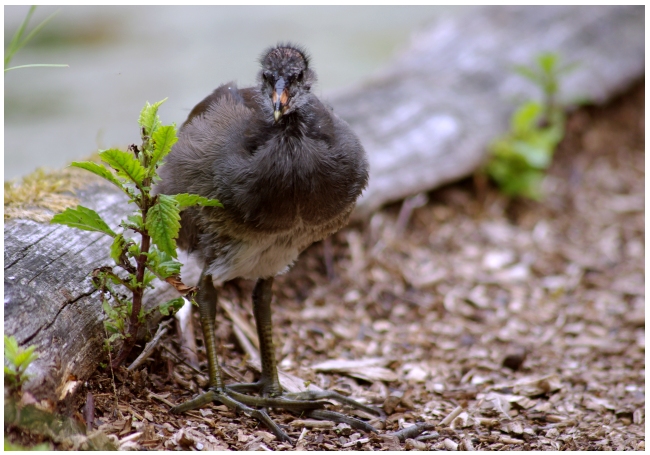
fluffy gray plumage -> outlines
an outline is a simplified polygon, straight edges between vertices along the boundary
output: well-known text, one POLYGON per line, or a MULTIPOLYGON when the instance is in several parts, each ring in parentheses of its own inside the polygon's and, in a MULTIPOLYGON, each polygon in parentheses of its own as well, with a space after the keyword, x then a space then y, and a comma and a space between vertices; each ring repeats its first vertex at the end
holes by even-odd
POLYGON ((220 200, 225 207, 191 207, 181 213, 181 229, 178 241, 179 247, 197 254, 218 282, 240 277, 251 279, 271 277, 286 270, 307 246, 338 230, 345 225, 357 199, 368 182, 368 163, 362 146, 350 127, 309 91, 316 78, 304 50, 292 45, 280 45, 268 50, 262 57, 257 87, 240 89, 233 83, 222 85, 195 107, 179 131, 179 139, 160 170, 161 181, 155 191, 162 194, 193 193, 220 200))

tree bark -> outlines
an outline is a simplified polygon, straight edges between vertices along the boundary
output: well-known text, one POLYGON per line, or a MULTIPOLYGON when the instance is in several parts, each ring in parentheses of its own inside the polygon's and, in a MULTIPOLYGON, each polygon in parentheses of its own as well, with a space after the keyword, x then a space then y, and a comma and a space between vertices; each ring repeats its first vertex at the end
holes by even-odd
MULTIPOLYGON (((488 143, 507 129, 508 119, 519 101, 541 96, 537 89, 511 71, 514 64, 530 64, 541 51, 557 52, 564 62, 577 62, 580 66, 562 79, 561 101, 566 105, 582 100, 601 103, 612 97, 644 74, 644 7, 515 7, 479 8, 462 16, 442 20, 415 36, 411 45, 381 72, 358 86, 333 94, 329 100, 339 115, 347 120, 359 135, 369 155, 371 171, 370 183, 353 216, 361 220, 383 204, 422 192, 472 173, 481 163, 488 143)), ((47 400, 53 404, 71 394, 97 368, 105 336, 100 297, 88 277, 94 268, 111 264, 108 253, 111 240, 108 236, 24 219, 9 219, 5 224, 5 334, 15 336, 21 345, 36 345, 41 357, 27 370, 33 376, 24 387, 40 400, 47 400)), ((112 227, 133 210, 126 203, 126 197, 108 184, 91 183, 77 193, 81 204, 98 211, 112 227)), ((145 294, 144 305, 146 310, 177 295, 170 286, 163 284, 145 294)), ((187 275, 186 284, 195 284, 187 275)))

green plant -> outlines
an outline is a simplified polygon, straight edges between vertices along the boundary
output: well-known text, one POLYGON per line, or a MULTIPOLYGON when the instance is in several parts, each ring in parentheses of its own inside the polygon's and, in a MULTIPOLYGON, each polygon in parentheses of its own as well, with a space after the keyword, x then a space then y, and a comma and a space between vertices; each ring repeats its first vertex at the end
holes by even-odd
POLYGON ((51 451, 52 449, 49 443, 43 443, 37 444, 32 447, 28 447, 22 446, 18 444, 12 443, 5 435, 4 442, 4 451, 51 451))
POLYGON ((56 12, 49 16, 39 24, 28 34, 23 38, 29 21, 37 6, 31 6, 25 18, 12 38, 8 46, 5 50, 4 65, 4 72, 21 68, 42 66, 49 67, 69 67, 65 64, 36 64, 22 65, 8 68, 9 63, 16 53, 22 47, 35 36, 39 33, 42 28, 57 14, 56 12))
MULTIPOLYGON (((156 111, 164 100, 152 105, 147 103, 141 112, 139 119, 142 141, 142 146, 131 145, 127 151, 115 149, 99 151, 99 157, 106 165, 90 162, 74 162, 70 165, 85 169, 107 180, 124 192, 137 207, 137 211, 118 224, 124 229, 122 233, 115 233, 97 212, 85 207, 69 208, 53 217, 51 222, 90 231, 100 232, 114 238, 109 253, 119 271, 111 266, 96 268, 92 274, 92 282, 101 291, 103 308, 106 314, 105 327, 109 335, 108 341, 124 340, 120 351, 112 363, 113 368, 120 365, 127 357, 135 343, 137 332, 146 316, 142 308, 143 293, 156 277, 173 285, 182 293, 186 294, 194 289, 182 284, 179 276, 181 264, 176 261, 176 240, 180 227, 180 209, 194 205, 221 206, 220 201, 186 193, 174 195, 151 195, 152 184, 159 180, 156 171, 177 140, 175 125, 162 125, 156 111), (139 242, 125 236, 127 229, 140 235, 139 242)), ((156 309, 166 315, 180 308, 184 299, 180 297, 160 305, 156 309)))
POLYGON ((565 115, 557 100, 560 84, 560 76, 572 70, 576 65, 559 66, 559 55, 551 53, 544 53, 536 56, 536 67, 518 66, 514 68, 516 72, 530 80, 542 89, 543 97, 542 103, 530 101, 519 107, 512 116, 510 131, 490 144, 488 161, 484 170, 507 196, 521 196, 533 199, 541 199, 541 184, 552 161, 553 154, 564 135, 565 125, 565 115))
POLYGON ((29 346, 25 348, 19 347, 15 337, 4 335, 4 371, 5 383, 12 389, 17 391, 21 389, 23 385, 29 377, 25 372, 31 363, 40 356, 35 351, 36 346, 29 346))

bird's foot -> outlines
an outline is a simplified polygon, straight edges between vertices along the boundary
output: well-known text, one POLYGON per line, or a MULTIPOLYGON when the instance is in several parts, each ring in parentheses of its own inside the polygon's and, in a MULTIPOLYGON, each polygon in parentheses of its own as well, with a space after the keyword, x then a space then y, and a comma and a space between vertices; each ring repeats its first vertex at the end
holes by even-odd
MULTIPOLYGON (((309 390, 295 393, 284 393, 271 397, 254 397, 243 395, 258 406, 283 408, 287 410, 300 412, 309 417, 319 420, 326 420, 338 423, 346 423, 353 428, 376 433, 377 431, 373 426, 362 420, 337 412, 321 409, 326 404, 331 404, 328 399, 378 417, 385 417, 384 413, 379 409, 365 405, 345 396, 333 391, 323 390, 309 390)), ((244 383, 228 385, 226 389, 234 392, 245 393, 256 392, 264 395, 265 383, 257 382, 255 383, 244 383)))
POLYGON ((203 407, 212 402, 219 402, 250 417, 255 418, 265 424, 280 441, 293 443, 293 441, 268 414, 265 408, 277 408, 300 413, 315 419, 332 421, 338 423, 346 423, 353 428, 376 433, 377 431, 373 426, 362 420, 337 412, 320 409, 327 404, 332 404, 328 400, 332 400, 352 407, 373 415, 380 416, 384 415, 380 410, 363 404, 332 391, 308 391, 296 393, 286 393, 276 396, 251 396, 241 392, 261 392, 265 387, 259 383, 243 383, 230 385, 223 388, 213 388, 197 397, 172 408, 169 412, 177 414, 203 407))
POLYGON ((264 423, 280 441, 293 442, 291 438, 272 420, 264 408, 267 407, 275 407, 298 411, 309 411, 323 406, 326 402, 310 401, 301 401, 282 398, 266 397, 258 397, 246 395, 227 388, 213 388, 195 398, 178 405, 170 409, 171 413, 177 414, 203 407, 212 402, 219 402, 234 410, 239 411, 264 423), (254 408, 261 407, 261 409, 254 408))

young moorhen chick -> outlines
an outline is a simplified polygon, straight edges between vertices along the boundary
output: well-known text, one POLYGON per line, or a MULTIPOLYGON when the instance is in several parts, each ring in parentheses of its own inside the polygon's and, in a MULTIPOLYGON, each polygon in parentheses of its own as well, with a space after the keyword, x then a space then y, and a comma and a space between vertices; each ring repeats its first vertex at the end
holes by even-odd
POLYGON ((305 248, 338 230, 345 225, 357 199, 368 182, 368 164, 363 147, 346 122, 339 118, 309 90, 317 79, 305 51, 298 46, 287 44, 271 48, 262 55, 257 87, 238 89, 234 83, 223 84, 194 108, 179 131, 179 139, 160 170, 161 181, 155 192, 166 194, 191 193, 221 200, 224 207, 191 207, 181 212, 181 228, 178 241, 179 247, 195 254, 204 265, 196 298, 199 308, 208 361, 210 382, 209 391, 190 401, 172 408, 171 412, 180 413, 217 401, 263 421, 280 440, 291 440, 268 415, 264 407, 276 407, 304 413, 310 417, 342 422, 370 431, 375 429, 363 421, 334 412, 320 409, 332 399, 378 415, 377 410, 333 392, 284 393, 279 382, 272 338, 271 303, 273 277, 287 270, 305 248), (258 383, 225 385, 218 361, 215 336, 216 292, 213 282, 221 283, 238 277, 257 280, 253 293, 253 305, 261 351, 262 371, 258 383), (258 392, 261 396, 246 396, 245 392, 258 392))

